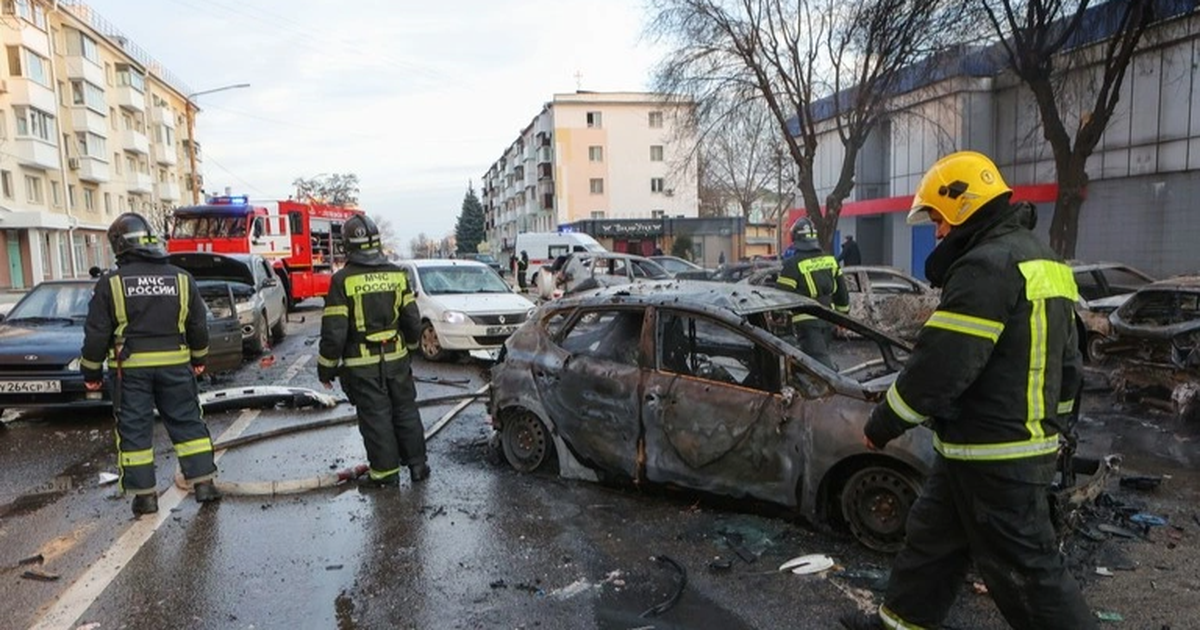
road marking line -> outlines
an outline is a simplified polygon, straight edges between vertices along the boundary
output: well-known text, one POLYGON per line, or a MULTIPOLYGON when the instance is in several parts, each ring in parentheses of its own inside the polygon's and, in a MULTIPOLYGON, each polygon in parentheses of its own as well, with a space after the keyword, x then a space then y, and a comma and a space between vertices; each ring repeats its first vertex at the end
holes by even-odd
MULTIPOLYGON (((74 582, 36 622, 30 626, 30 630, 53 630, 72 627, 127 565, 141 548, 172 515, 172 511, 187 497, 188 492, 173 484, 159 496, 159 511, 150 517, 143 516, 138 520, 74 582)), ((238 437, 262 411, 257 409, 243 411, 216 441, 221 442, 238 437)), ((286 385, 313 356, 306 353, 294 361, 284 376, 276 385, 286 385)), ((218 461, 224 452, 215 454, 214 460, 218 461)))

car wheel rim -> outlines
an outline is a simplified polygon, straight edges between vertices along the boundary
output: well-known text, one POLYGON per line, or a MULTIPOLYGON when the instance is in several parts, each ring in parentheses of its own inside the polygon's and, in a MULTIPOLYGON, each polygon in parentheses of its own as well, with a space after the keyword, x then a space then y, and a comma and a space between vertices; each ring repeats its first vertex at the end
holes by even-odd
POLYGON ((1106 339, 1098 334, 1093 334, 1088 341, 1088 353, 1091 360, 1098 362, 1102 362, 1105 358, 1105 353, 1104 348, 1106 339))
POLYGON ((438 355, 441 350, 440 344, 435 330, 431 327, 426 327, 422 332, 421 338, 422 350, 426 357, 430 357, 438 355))
POLYGON ((868 547, 885 552, 897 552, 903 543, 905 522, 909 511, 916 499, 919 489, 913 481, 901 472, 887 468, 875 467, 858 472, 850 481, 843 497, 843 513, 855 537, 868 547))
POLYGON ((509 463, 516 469, 523 472, 529 472, 539 469, 545 461, 548 450, 548 440, 544 426, 538 418, 531 413, 522 413, 507 420, 504 426, 504 450, 509 463))

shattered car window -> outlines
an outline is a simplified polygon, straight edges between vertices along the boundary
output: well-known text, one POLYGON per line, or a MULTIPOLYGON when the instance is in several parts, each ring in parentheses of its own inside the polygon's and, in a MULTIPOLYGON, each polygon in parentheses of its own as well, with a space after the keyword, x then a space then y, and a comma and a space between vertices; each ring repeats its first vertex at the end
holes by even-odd
POLYGON ((1190 293, 1176 293, 1164 291, 1144 291, 1138 295, 1130 306, 1127 316, 1129 323, 1136 325, 1170 325, 1192 321, 1200 318, 1200 294, 1190 293))
POLYGON ((1099 299, 1105 297, 1104 291, 1095 276, 1091 271, 1076 271, 1074 275, 1079 294, 1082 299, 1089 301, 1099 299))
POLYGON ((659 366, 661 370, 767 391, 778 391, 778 360, 775 354, 740 333, 704 318, 664 310, 658 317, 659 366))
POLYGON ((565 334, 560 344, 563 349, 573 354, 617 362, 627 365, 637 365, 638 348, 641 332, 643 313, 641 309, 624 309, 626 310, 594 311, 583 314, 565 334))

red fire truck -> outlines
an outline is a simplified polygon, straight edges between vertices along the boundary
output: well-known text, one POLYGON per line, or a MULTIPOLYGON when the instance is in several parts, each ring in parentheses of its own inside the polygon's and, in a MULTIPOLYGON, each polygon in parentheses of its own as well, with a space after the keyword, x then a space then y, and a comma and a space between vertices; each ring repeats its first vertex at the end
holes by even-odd
POLYGON ((251 202, 247 196, 210 197, 204 205, 181 207, 174 211, 172 232, 168 244, 168 252, 204 251, 218 253, 257 253, 271 260, 289 295, 289 306, 308 298, 327 294, 332 274, 344 264, 344 255, 341 244, 341 229, 346 220, 363 212, 357 209, 314 203, 291 201, 251 202))

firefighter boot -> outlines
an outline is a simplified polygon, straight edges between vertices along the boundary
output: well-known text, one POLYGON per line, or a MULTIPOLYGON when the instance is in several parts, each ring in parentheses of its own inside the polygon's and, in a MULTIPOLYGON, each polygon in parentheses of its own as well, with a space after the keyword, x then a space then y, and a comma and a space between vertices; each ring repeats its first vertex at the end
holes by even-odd
POLYGON ((422 482, 429 478, 431 471, 429 466, 425 463, 421 463, 410 466, 410 478, 413 483, 417 483, 422 482))
POLYGON ((199 503, 205 503, 219 500, 222 496, 212 481, 195 482, 193 488, 195 495, 195 500, 199 503))
POLYGON ((885 627, 878 614, 870 614, 859 611, 854 613, 843 615, 839 620, 842 627, 848 630, 885 630, 885 627))
POLYGON ((139 494, 134 496, 132 503, 132 510, 135 515, 153 514, 158 511, 157 495, 153 493, 139 494))

